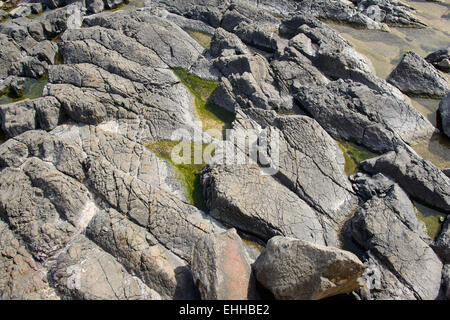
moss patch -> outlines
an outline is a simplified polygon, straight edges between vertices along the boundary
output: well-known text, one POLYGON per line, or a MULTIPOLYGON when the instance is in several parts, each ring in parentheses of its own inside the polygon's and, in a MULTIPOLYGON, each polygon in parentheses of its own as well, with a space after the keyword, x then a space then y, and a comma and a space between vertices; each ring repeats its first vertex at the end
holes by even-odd
POLYGON ((23 100, 27 98, 29 99, 33 99, 41 97, 44 86, 47 84, 48 80, 47 75, 45 75, 38 79, 31 79, 25 82, 24 87, 21 92, 17 94, 12 92, 9 88, 0 96, 0 104, 4 104, 11 103, 23 100))
MULTIPOLYGON (((203 195, 203 189, 201 185, 199 173, 204 169, 209 159, 203 159, 202 155, 208 145, 200 142, 178 141, 161 140, 159 141, 150 141, 145 146, 159 157, 169 162, 175 170, 177 179, 184 189, 186 198, 190 203, 201 210, 205 210, 205 201, 203 195), (186 159, 188 163, 175 163, 172 159, 172 150, 179 145, 182 147, 178 155, 183 156, 183 150, 190 150, 190 154, 190 159, 186 159), (201 163, 195 164, 194 159, 201 159, 201 163)), ((214 152, 212 149, 209 155, 210 157, 214 152)), ((187 153, 185 158, 189 157, 187 153)))
POLYGON ((344 140, 338 140, 338 144, 344 155, 345 161, 345 171, 348 176, 355 174, 358 170, 359 163, 363 161, 377 156, 377 154, 373 153, 362 147, 344 140))
POLYGON ((207 50, 211 49, 210 48, 212 37, 211 35, 198 31, 191 30, 189 29, 184 30, 195 40, 204 48, 207 50))
POLYGON ((215 129, 224 132, 225 129, 229 128, 235 117, 234 114, 214 104, 211 100, 211 96, 218 86, 218 82, 204 80, 196 77, 190 74, 185 70, 181 69, 173 69, 174 73, 187 88, 194 98, 194 112, 197 119, 201 121, 204 131, 215 129))
POLYGON ((442 227, 442 223, 444 222, 445 216, 444 214, 436 210, 430 208, 417 202, 413 201, 415 210, 416 211, 416 215, 420 222, 421 222, 425 225, 427 233, 432 240, 436 239, 440 232, 442 227))

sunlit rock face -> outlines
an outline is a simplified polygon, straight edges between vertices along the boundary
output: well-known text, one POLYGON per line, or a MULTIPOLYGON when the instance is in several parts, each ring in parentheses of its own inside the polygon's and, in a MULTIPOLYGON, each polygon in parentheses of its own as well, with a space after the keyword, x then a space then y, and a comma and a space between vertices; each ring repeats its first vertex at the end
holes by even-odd
POLYGON ((101 299, 112 300, 207 299, 322 299, 344 295, 362 299, 443 299, 448 297, 448 240, 449 186, 450 150, 443 134, 448 134, 448 76, 444 74, 446 57, 442 43, 436 40, 446 27, 440 20, 440 4, 419 4, 433 7, 434 20, 398 1, 239 1, 191 0, 187 1, 97 0, 75 1, 53 0, 18 5, 15 1, 0 2, 0 295, 1 299, 101 299), (437 119, 432 118, 439 108, 423 96, 443 97, 437 119), (358 35, 376 40, 377 46, 369 51, 358 35), (403 58, 405 42, 411 38, 411 52, 403 58), (413 36, 428 31, 430 41, 422 34, 416 44, 413 36))

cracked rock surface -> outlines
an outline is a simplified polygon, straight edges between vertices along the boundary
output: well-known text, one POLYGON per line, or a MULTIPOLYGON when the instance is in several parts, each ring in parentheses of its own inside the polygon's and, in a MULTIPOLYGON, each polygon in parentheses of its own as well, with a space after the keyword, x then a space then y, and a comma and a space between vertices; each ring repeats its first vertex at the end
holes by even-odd
POLYGON ((177 299, 322 299, 349 293, 359 299, 448 299, 449 277, 449 176, 409 147, 448 130, 447 97, 443 98, 436 127, 414 107, 403 93, 441 97, 448 93, 448 83, 435 68, 445 69, 445 49, 423 58, 409 52, 387 81, 376 76, 371 61, 331 28, 330 21, 389 32, 387 27, 428 28, 413 8, 399 1, 377 0, 328 1, 260 0, 155 0, 143 2, 116 0, 47 0, 1 8, 0 15, 0 299, 46 299, 164 300, 177 299), (200 165, 177 164, 168 155, 174 142, 182 140, 214 144, 214 156, 200 165), (435 239, 430 239, 412 200, 438 210, 442 216, 435 239), (221 140, 203 129, 213 123, 233 130, 221 140), (236 163, 219 161, 230 149, 236 153, 236 163), (359 172, 349 177, 349 163, 359 172), (377 155, 359 158, 368 149, 377 155))

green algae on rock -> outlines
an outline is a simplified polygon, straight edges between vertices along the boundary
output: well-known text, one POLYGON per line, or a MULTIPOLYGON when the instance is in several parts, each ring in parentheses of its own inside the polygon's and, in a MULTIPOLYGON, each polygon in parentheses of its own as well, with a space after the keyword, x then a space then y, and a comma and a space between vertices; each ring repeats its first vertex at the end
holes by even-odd
POLYGON ((198 31, 188 29, 184 30, 195 40, 204 48, 209 51, 212 38, 212 36, 208 34, 198 31))
POLYGON ((203 195, 203 189, 200 182, 199 174, 205 167, 209 160, 209 159, 205 157, 210 157, 214 151, 209 148, 207 150, 208 144, 198 142, 161 140, 159 141, 150 141, 145 146, 159 157, 169 162, 175 170, 178 180, 184 189, 186 198, 190 203, 201 210, 205 210, 205 201, 203 195), (172 154, 175 147, 177 147, 178 145, 181 149, 177 155, 184 159, 183 163, 175 163, 172 158, 172 154), (191 154, 182 154, 186 150, 191 154))
POLYGON ((343 153, 345 160, 345 173, 349 176, 354 174, 358 171, 358 167, 359 163, 363 161, 377 156, 377 154, 371 152, 365 148, 349 142, 342 140, 338 140, 338 144, 340 148, 343 153))
POLYGON ((425 225, 426 231, 429 236, 434 241, 439 234, 442 227, 442 224, 445 218, 445 214, 438 211, 434 209, 428 207, 413 200, 414 207, 416 212, 417 219, 425 225))
POLYGON ((8 87, 7 92, 2 93, 4 94, 0 96, 0 104, 4 104, 11 103, 19 101, 26 99, 33 99, 38 98, 42 96, 43 89, 49 80, 45 74, 44 76, 38 79, 30 79, 25 82, 24 87, 19 94, 13 93, 8 87))
POLYGON ((211 101, 211 97, 218 85, 218 83, 214 81, 203 80, 190 74, 185 70, 176 68, 172 70, 184 86, 185 85, 194 98, 194 112, 196 117, 202 124, 203 130, 206 131, 213 129, 223 131, 228 128, 234 119, 234 114, 216 105, 211 101))

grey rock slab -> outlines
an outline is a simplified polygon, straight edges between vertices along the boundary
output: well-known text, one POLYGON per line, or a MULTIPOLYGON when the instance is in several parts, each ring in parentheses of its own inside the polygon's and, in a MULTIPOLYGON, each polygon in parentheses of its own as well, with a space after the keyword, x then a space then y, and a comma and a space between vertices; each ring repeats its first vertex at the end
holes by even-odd
POLYGON ((432 64, 436 68, 448 73, 449 71, 450 73, 450 48, 446 48, 448 49, 444 49, 438 50, 428 55, 425 59, 427 61, 432 64))
POLYGON ((321 224, 322 220, 319 215, 294 193, 279 183, 272 177, 266 175, 255 165, 234 165, 232 166, 219 166, 208 168, 202 172, 201 180, 203 185, 208 207, 212 216, 226 224, 245 232, 255 235, 265 241, 276 235, 290 236, 314 243, 324 244, 324 232, 321 224))
POLYGON ((389 192, 385 198, 374 197, 365 203, 356 213, 352 221, 352 235, 356 242, 366 250, 373 254, 417 299, 423 299, 427 300, 434 299, 438 296, 441 283, 441 272, 443 265, 439 258, 427 244, 420 237, 417 233, 409 229, 396 214, 397 208, 390 207, 390 203, 385 200, 392 196, 389 192))
POLYGON ((372 174, 381 173, 392 178, 412 197, 428 205, 439 209, 449 213, 450 207, 450 179, 430 162, 421 158, 409 147, 400 145, 395 147, 395 151, 391 151, 383 155, 362 162, 360 165, 363 170, 372 174))
POLYGON ((398 65, 388 77, 388 82, 400 89, 404 93, 415 96, 423 96, 435 98, 445 96, 450 90, 449 82, 434 68, 434 66, 413 52, 407 52, 398 65))
POLYGON ((54 266, 51 271, 52 278, 60 295, 66 299, 103 300, 160 300, 161 298, 158 293, 150 289, 139 279, 131 275, 110 255, 102 250, 84 236, 80 235, 75 240, 66 250, 59 255, 54 266))
POLYGON ((301 87, 296 97, 296 101, 311 115, 315 118, 326 131, 334 137, 354 142, 376 152, 384 152, 393 150, 395 144, 402 144, 401 139, 407 142, 412 142, 422 138, 431 137, 435 131, 433 125, 421 114, 414 108, 405 102, 390 95, 375 91, 364 85, 350 80, 338 80, 319 87, 301 87))
POLYGON ((154 239, 154 237, 143 228, 133 223, 123 215, 113 209, 100 211, 91 221, 86 231, 86 235, 101 248, 116 258, 128 271, 128 272, 137 276, 150 288, 156 291, 165 299, 196 299, 197 293, 189 266, 182 260, 166 249, 154 239))
POLYGON ((49 286, 46 273, 36 262, 23 244, 16 238, 14 234, 4 222, 0 220, 0 298, 4 300, 58 300, 59 298, 54 289, 49 286))
POLYGON ((0 173, 0 214, 4 220, 8 223, 15 233, 23 238, 28 248, 36 260, 41 261, 45 260, 67 245, 76 231, 75 227, 61 218, 55 206, 49 199, 44 196, 44 192, 39 188, 33 186, 30 178, 24 173, 17 169, 5 168, 0 173))

